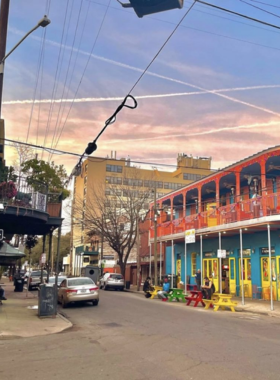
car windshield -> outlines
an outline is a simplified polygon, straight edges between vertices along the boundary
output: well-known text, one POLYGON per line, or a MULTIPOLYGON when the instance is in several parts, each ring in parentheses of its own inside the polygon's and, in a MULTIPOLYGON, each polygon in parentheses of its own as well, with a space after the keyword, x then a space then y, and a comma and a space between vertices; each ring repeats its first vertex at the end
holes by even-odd
MULTIPOLYGON (((49 279, 49 283, 55 283, 55 277, 50 277, 49 279)), ((58 283, 61 283, 65 278, 66 277, 58 277, 58 283)))
POLYGON ((68 282, 68 286, 72 286, 87 285, 91 285, 95 283, 89 278, 78 278, 76 279, 69 279, 68 282))

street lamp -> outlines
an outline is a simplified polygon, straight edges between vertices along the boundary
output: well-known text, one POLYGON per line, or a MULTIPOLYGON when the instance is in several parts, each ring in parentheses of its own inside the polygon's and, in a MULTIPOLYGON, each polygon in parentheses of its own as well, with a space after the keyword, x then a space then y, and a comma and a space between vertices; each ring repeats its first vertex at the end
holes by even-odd
MULTIPOLYGON (((0 59, 1 57, 0 66, 0 117, 1 115, 2 99, 3 83, 4 63, 5 61, 16 48, 32 33, 37 29, 40 27, 45 27, 50 24, 51 21, 50 21, 46 15, 37 23, 37 25, 28 32, 26 34, 11 50, 11 51, 4 56, 5 52, 5 47, 4 50, 0 51, 0 59)), ((8 14, 6 14, 2 15, 2 8, 1 11, 1 19, 0 21, 2 22, 5 15, 8 19, 8 14)))

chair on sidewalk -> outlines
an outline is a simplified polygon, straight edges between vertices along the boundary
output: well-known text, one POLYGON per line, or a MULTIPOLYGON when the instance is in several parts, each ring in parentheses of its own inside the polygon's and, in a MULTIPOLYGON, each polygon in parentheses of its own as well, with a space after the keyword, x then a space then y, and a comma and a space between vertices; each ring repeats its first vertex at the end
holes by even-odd
POLYGON ((262 299, 262 288, 257 286, 258 285, 252 285, 252 299, 262 299))

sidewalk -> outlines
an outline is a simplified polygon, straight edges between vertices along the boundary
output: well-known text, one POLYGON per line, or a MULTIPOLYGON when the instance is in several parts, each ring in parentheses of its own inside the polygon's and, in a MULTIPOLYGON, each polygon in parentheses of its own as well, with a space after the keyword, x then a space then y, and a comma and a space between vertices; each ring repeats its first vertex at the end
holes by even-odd
MULTIPOLYGON (((270 301, 264 300, 253 299, 249 298, 245 298, 245 305, 242 305, 241 298, 239 297, 233 297, 233 300, 238 302, 237 309, 237 310, 243 312, 241 311, 248 312, 258 314, 263 314, 274 317, 280 317, 280 301, 274 301, 273 304, 274 309, 272 312, 270 308, 272 306, 271 305, 270 301)), ((143 295, 142 287, 141 285, 140 290, 138 293, 136 285, 131 285, 130 289, 126 291, 143 295)))
POLYGON ((5 294, 7 301, 3 301, 3 305, 0 305, 0 339, 9 339, 13 338, 41 336, 58 333, 72 327, 71 323, 59 314, 55 317, 38 318, 38 304, 37 291, 27 292, 25 288, 23 292, 14 292, 13 282, 9 282, 9 280, 3 277, 0 282, 4 284, 5 294))

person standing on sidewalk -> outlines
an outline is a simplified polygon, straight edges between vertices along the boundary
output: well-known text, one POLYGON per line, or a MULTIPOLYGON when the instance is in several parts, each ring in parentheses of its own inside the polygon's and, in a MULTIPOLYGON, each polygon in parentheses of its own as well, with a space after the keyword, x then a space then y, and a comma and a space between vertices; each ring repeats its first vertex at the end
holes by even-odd
POLYGON ((195 275, 195 279, 197 286, 197 290, 200 291, 201 289, 201 271, 202 270, 198 269, 195 275))

